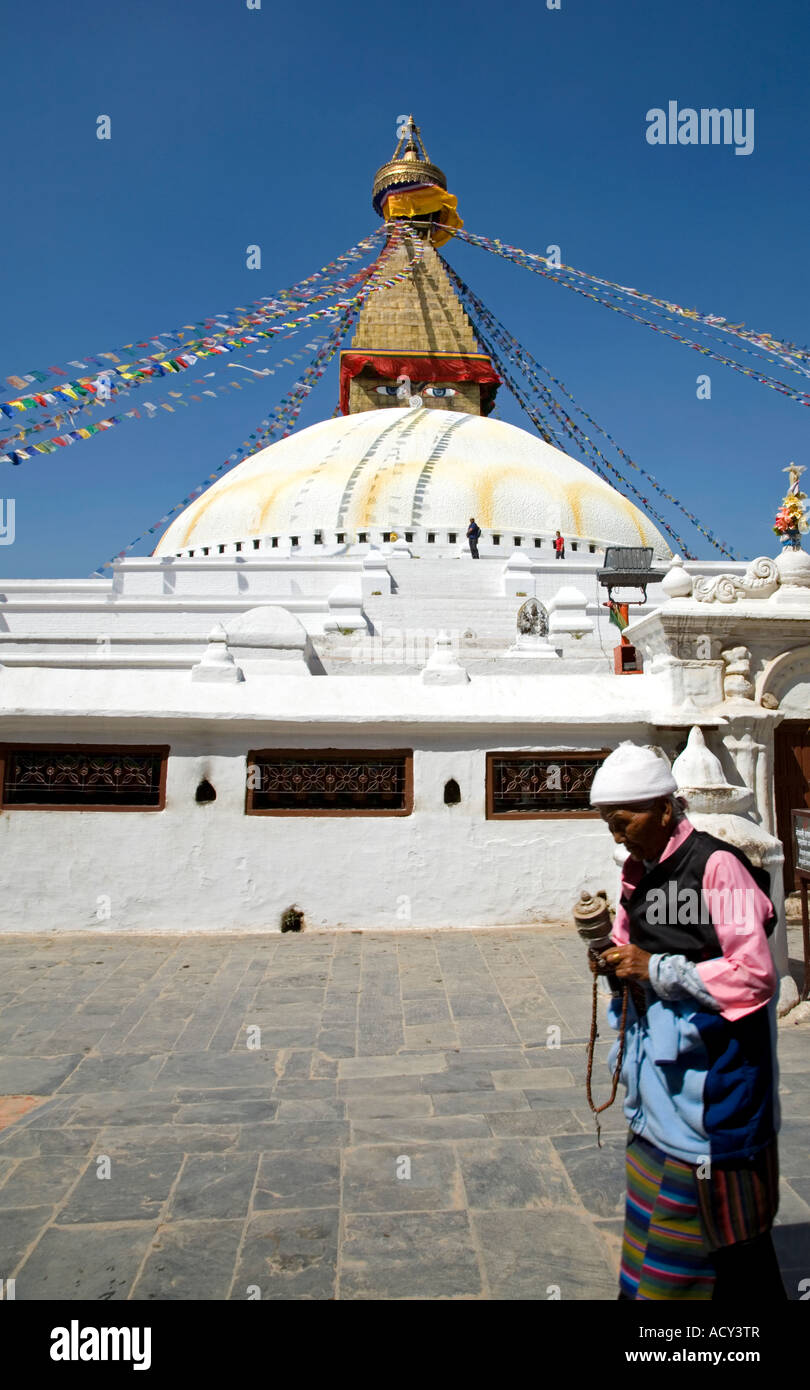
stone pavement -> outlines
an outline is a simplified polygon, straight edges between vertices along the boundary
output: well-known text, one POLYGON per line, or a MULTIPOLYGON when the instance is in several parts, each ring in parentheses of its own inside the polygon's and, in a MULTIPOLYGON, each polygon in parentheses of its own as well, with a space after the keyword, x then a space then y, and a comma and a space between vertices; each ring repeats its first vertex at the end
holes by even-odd
MULTIPOLYGON (((603 1149, 597 1149, 583 1084, 591 980, 574 932, 545 927, 524 929, 202 936, 18 935, 0 937, 0 1143, 0 1278, 14 1278, 16 1299, 484 1299, 614 1299, 622 1217, 624 1121, 618 1105, 604 1116, 603 1149)), ((781 1026, 783 1200, 775 1236, 791 1298, 810 1274, 810 1024, 781 1026)), ((611 1041, 605 1029, 596 1069, 598 1099, 606 1098, 604 1058, 611 1041)))

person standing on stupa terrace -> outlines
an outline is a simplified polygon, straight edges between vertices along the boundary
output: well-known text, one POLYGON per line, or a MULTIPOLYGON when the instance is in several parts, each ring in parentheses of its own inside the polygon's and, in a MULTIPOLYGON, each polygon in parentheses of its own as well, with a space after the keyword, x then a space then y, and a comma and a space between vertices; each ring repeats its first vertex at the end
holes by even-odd
POLYGON ((480 558, 478 550, 478 540, 482 533, 480 528, 477 524, 474 517, 471 517, 469 525, 467 529, 466 535, 468 539, 472 558, 476 559, 480 558))

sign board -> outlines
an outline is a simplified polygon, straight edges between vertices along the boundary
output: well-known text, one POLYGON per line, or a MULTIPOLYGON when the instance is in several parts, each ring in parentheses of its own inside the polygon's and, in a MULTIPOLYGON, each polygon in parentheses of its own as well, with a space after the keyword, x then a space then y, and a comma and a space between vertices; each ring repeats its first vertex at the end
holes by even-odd
POLYGON ((793 834, 794 864, 796 874, 810 879, 810 810, 793 810, 791 814, 792 818, 793 834))

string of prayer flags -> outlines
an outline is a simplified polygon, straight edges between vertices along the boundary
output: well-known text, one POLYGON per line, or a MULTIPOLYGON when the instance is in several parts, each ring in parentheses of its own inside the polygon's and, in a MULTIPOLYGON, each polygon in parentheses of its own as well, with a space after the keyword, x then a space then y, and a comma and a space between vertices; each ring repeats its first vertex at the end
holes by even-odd
MULTIPOLYGON (((85 417, 101 403, 98 399, 93 399, 85 403, 77 405, 73 410, 47 418, 33 425, 21 427, 13 434, 0 439, 0 450, 16 440, 23 441, 32 435, 48 429, 60 430, 66 421, 73 426, 77 420, 81 420, 85 417)), ((285 364, 292 364, 305 356, 305 352, 298 350, 288 357, 275 362, 272 366, 261 369, 250 368, 240 362, 229 361, 219 365, 233 369, 242 369, 251 374, 254 379, 259 376, 272 375, 285 364)), ((305 346, 308 350, 314 350, 322 339, 317 337, 305 346)), ((131 395, 128 387, 115 393, 117 399, 131 395)), ((184 393, 177 391, 168 391, 170 396, 182 399, 184 393)), ((145 402, 145 407, 150 414, 155 409, 149 402, 145 402)), ((266 353, 267 349, 258 348, 258 353, 266 353)), ((208 390, 205 394, 212 396, 217 393, 208 390)), ((230 389, 226 386, 218 388, 224 392, 230 389)), ((207 376, 212 377, 216 373, 210 372, 207 376)), ((0 462, 5 457, 0 453, 0 462)), ((197 399, 192 393, 191 399, 197 399)), ((134 383, 140 385, 146 383, 134 383)))
POLYGON ((290 434, 299 415, 303 401, 319 378, 323 376, 329 361, 335 354, 366 298, 376 290, 409 277, 410 271, 397 275, 394 280, 380 282, 380 273, 386 261, 399 243, 400 237, 395 233, 388 240, 371 268, 375 278, 373 285, 368 278, 354 299, 346 306, 328 339, 319 349, 288 395, 283 398, 277 410, 262 420, 259 427, 186 497, 176 504, 156 522, 121 551, 98 567, 93 573, 100 576, 118 560, 124 558, 147 536, 153 535, 170 520, 173 515, 188 505, 217 481, 222 473, 244 458, 267 446, 267 441, 281 430, 282 439, 290 434))
MULTIPOLYGON (((548 390, 542 383, 530 380, 530 389, 541 396, 566 435, 570 438, 591 467, 610 485, 611 480, 605 471, 605 467, 618 478, 624 488, 631 492, 640 500, 648 514, 662 526, 689 558, 693 558, 689 553, 683 540, 630 481, 623 476, 573 420, 564 411, 548 390), (604 464, 604 469, 598 460, 604 464)), ((532 409, 523 392, 509 372, 493 344, 489 342, 468 300, 466 307, 480 341, 504 376, 507 386, 531 419, 546 442, 555 444, 549 427, 543 416, 532 409)), ((527 375, 525 364, 519 361, 519 368, 527 375)), ((464 284, 451 272, 459 288, 464 284)))
MULTIPOLYGON (((138 409, 131 409, 120 414, 110 416, 83 426, 63 430, 51 439, 23 445, 0 453, 0 463, 7 462, 16 466, 37 454, 49 454, 80 441, 112 428, 126 420, 144 418, 138 409)), ((203 397, 216 398, 218 393, 223 394, 232 389, 241 389, 245 385, 273 374, 284 364, 293 361, 288 358, 275 363, 264 371, 249 375, 241 382, 231 381, 218 387, 218 392, 207 388, 200 394, 190 392, 188 401, 182 391, 172 391, 168 393, 178 405, 187 407, 190 401, 201 402, 203 397)), ((175 407, 167 402, 160 402, 156 405, 150 401, 143 401, 147 419, 154 419, 159 407, 173 414, 175 407)), ((294 355, 298 360, 304 355, 303 351, 294 355)), ((234 368, 243 364, 229 363, 234 368)), ((75 424, 75 416, 70 423, 75 424)), ((6 439, 1 445, 9 443, 6 439)))
MULTIPOLYGON (((650 503, 618 469, 610 463, 574 422, 567 417, 549 392, 539 386, 539 391, 563 431, 572 441, 589 464, 604 481, 613 486, 605 468, 609 469, 625 488, 637 497, 647 511, 675 541, 678 548, 691 558, 684 541, 650 503), (605 469, 601 466, 597 459, 604 461, 605 469)), ((481 342, 502 374, 507 386, 548 443, 554 444, 549 422, 534 409, 512 376, 492 343, 488 341, 479 324, 474 322, 475 330, 481 342)))
MULTIPOLYGON (((140 385, 145 379, 186 370, 199 359, 215 354, 229 353, 264 338, 276 338, 285 328, 297 331, 306 324, 326 319, 333 320, 354 300, 339 299, 334 305, 294 315, 276 328, 266 329, 252 327, 251 332, 238 332, 229 326, 204 338, 187 343, 184 350, 169 359, 162 353, 136 363, 107 369, 129 387, 140 385)), ((91 378, 80 378, 47 392, 0 403, 0 410, 12 419, 14 410, 25 411, 58 402, 79 401, 97 393, 98 383, 91 378)), ((411 275, 414 266, 423 253, 421 245, 410 268, 382 280, 375 278, 374 289, 388 288, 411 275)), ((381 261, 380 257, 363 271, 361 288, 370 281, 381 261)), ((385 260, 398 242, 394 236, 384 249, 385 260)))
MULTIPOLYGON (((88 367, 105 368, 106 363, 119 364, 122 354, 131 356, 136 348, 146 349, 153 343, 164 349, 163 356, 169 350, 163 341, 181 345, 187 333, 222 326, 218 321, 235 315, 255 312, 267 314, 270 309, 276 310, 278 315, 288 312, 294 305, 289 302, 298 299, 312 303, 344 293, 343 283, 320 287, 315 282, 337 276, 343 276, 345 267, 374 251, 384 228, 375 228, 370 234, 312 275, 273 296, 266 296, 236 308, 152 337, 146 340, 121 346, 114 351, 103 352, 80 359, 74 359, 68 364, 80 369, 88 367)), ((66 376, 60 367, 52 366, 45 369, 7 377, 6 381, 15 391, 22 392, 34 382, 41 384, 51 375, 66 376)), ((345 289, 353 288, 351 276, 345 283, 345 289)), ((246 326, 248 320, 244 320, 242 326, 246 326)))
POLYGON ((455 233, 463 239, 499 254, 508 253, 545 266, 549 270, 558 269, 638 300, 667 310, 681 317, 705 324, 746 340, 786 358, 792 358, 810 362, 810 348, 797 346, 787 340, 780 340, 770 333, 747 329, 743 323, 734 324, 721 315, 704 313, 694 308, 686 308, 671 301, 665 300, 590 274, 537 253, 530 253, 498 240, 460 230, 455 233))
MULTIPOLYGON (((527 253, 500 242, 458 230, 457 235, 504 258, 544 276, 607 308, 687 346, 703 355, 748 377, 806 406, 810 406, 810 394, 793 390, 783 382, 742 364, 689 337, 657 324, 619 304, 611 304, 608 300, 576 283, 565 275, 556 273, 556 269, 565 270, 569 275, 580 276, 587 280, 595 279, 570 267, 556 267, 556 262, 551 262, 555 269, 549 269, 547 258, 531 253, 527 253)), ((806 350, 787 344, 780 344, 768 335, 756 334, 754 340, 769 346, 771 342, 792 356, 806 356, 806 350)), ((743 337, 742 325, 727 326, 727 321, 719 316, 703 316, 706 321, 711 317, 713 322, 728 331, 743 337)), ((680 311, 686 317, 694 316, 695 312, 680 311)), ((677 310, 679 306, 666 306, 677 310)))
MULTIPOLYGON (((575 400, 564 384, 530 354, 460 278, 445 261, 445 267, 469 312, 471 306, 510 355, 509 359, 517 364, 529 381, 536 381, 540 390, 544 390, 535 373, 541 372, 565 395, 579 415, 585 419, 605 438, 628 465, 647 479, 661 496, 678 508, 704 537, 722 553, 733 559, 737 558, 733 550, 722 542, 690 511, 673 495, 665 490, 650 473, 635 462, 605 429, 601 426, 575 400)), ((679 537, 670 531, 678 541, 687 558, 693 558, 679 537)), ((598 455, 610 467, 604 455, 593 445, 598 455)), ((573 423, 563 410, 563 420, 573 423)), ((583 432, 583 437, 592 443, 583 432)))

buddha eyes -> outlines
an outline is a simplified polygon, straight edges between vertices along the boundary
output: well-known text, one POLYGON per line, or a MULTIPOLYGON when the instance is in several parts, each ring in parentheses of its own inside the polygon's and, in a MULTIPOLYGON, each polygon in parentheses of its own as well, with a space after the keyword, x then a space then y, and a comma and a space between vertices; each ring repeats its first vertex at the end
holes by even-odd
MULTIPOLYGON (((436 398, 447 398, 455 396, 456 392, 453 388, 442 386, 429 386, 423 389, 422 394, 436 398)), ((398 386, 386 385, 380 385, 375 388, 377 394, 383 395, 389 397, 397 397, 398 393, 398 386)))

